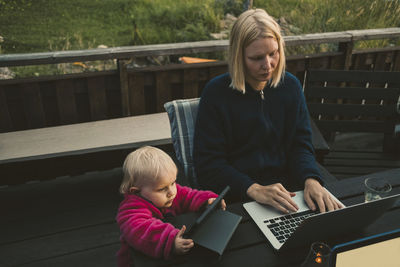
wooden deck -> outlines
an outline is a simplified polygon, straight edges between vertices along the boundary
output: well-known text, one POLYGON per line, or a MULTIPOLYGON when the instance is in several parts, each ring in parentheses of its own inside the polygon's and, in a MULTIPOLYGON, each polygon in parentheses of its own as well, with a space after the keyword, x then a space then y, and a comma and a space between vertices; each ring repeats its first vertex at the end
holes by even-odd
POLYGON ((114 219, 121 198, 117 191, 121 178, 121 168, 111 170, 87 173, 83 175, 72 177, 62 177, 48 181, 7 187, 0 189, 1 217, 0 226, 0 266, 115 266, 115 254, 119 247, 119 231, 114 219))
MULTIPOLYGON (((42 182, 32 182, 24 184, 0 188, 1 217, 0 224, 0 266, 112 266, 116 266, 116 259, 115 254, 119 248, 119 230, 115 220, 118 205, 122 198, 118 193, 118 189, 122 176, 121 167, 108 170, 90 172, 75 176, 66 176, 42 182)), ((336 151, 327 155, 325 163, 327 168, 335 175, 342 179, 352 176, 356 176, 379 170, 385 169, 384 163, 387 159, 375 165, 371 164, 370 169, 362 168, 346 167, 344 162, 353 163, 360 160, 354 152, 344 160, 344 155, 340 161, 340 153, 336 151)), ((333 150, 363 149, 368 148, 371 154, 378 153, 378 147, 381 143, 377 136, 364 136, 349 135, 337 137, 333 150)), ((391 162, 400 165, 400 160, 395 160, 391 158, 391 162)))

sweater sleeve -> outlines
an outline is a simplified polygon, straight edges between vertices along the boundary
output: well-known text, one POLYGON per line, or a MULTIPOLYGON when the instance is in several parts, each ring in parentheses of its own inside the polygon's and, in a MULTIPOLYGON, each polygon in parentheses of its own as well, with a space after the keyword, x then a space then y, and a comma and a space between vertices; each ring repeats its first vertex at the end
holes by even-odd
POLYGON ((176 201, 178 205, 176 210, 177 214, 180 214, 186 212, 192 212, 197 211, 206 203, 208 199, 218 197, 218 195, 210 191, 198 190, 183 186, 181 186, 177 184, 177 194, 176 201))
POLYGON ((219 95, 215 95, 214 87, 221 86, 212 82, 206 86, 201 97, 199 107, 196 124, 194 138, 193 158, 197 177, 199 182, 202 187, 218 192, 222 191, 227 184, 231 187, 230 196, 240 197, 241 199, 245 198, 248 187, 255 182, 246 174, 241 172, 232 166, 228 161, 227 146, 229 136, 224 129, 229 129, 228 120, 224 120, 221 107, 223 98, 219 95))
POLYGON ((160 219, 154 218, 150 209, 143 203, 136 204, 130 201, 126 201, 121 204, 117 217, 117 221, 121 232, 122 238, 132 247, 150 256, 157 258, 163 257, 168 259, 173 249, 175 238, 179 230, 170 224, 162 222, 160 219))
POLYGON ((297 91, 299 95, 298 97, 299 101, 296 120, 295 129, 291 146, 289 150, 288 157, 288 164, 291 175, 293 177, 299 182, 303 184, 306 178, 312 177, 318 180, 322 183, 321 176, 318 169, 316 164, 312 142, 312 134, 309 117, 309 113, 306 104, 303 92, 300 87, 297 91))

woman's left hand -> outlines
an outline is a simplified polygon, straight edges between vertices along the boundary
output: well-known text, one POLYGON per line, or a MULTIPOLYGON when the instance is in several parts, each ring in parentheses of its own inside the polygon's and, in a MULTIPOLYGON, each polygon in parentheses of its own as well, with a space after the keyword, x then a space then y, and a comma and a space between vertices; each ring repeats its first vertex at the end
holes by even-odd
POLYGON ((328 211, 336 210, 344 207, 334 199, 329 193, 317 180, 312 178, 308 178, 305 182, 304 194, 304 198, 307 204, 311 210, 315 211, 317 207, 316 208, 316 203, 321 213, 328 211))
MULTIPOLYGON (((223 198, 221 201, 221 208, 222 210, 226 210, 226 204, 223 198)), ((212 198, 208 199, 208 205, 212 204, 216 199, 217 198, 212 198)))

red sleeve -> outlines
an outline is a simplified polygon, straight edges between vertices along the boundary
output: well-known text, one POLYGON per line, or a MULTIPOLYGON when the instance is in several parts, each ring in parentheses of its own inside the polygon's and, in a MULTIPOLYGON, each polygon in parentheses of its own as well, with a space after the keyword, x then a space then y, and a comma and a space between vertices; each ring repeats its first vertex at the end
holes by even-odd
POLYGON ((150 206, 150 203, 138 203, 134 201, 124 200, 120 206, 117 217, 117 221, 120 228, 122 238, 132 247, 150 256, 158 258, 162 257, 167 258, 169 257, 173 248, 175 238, 179 230, 170 224, 162 222, 161 220, 154 217, 151 210, 156 208, 150 206))
POLYGON ((183 213, 186 212, 197 211, 202 207, 209 198, 214 198, 218 197, 218 195, 211 191, 198 190, 183 186, 181 186, 177 184, 177 192, 176 201, 177 211, 176 209, 177 214, 183 213))

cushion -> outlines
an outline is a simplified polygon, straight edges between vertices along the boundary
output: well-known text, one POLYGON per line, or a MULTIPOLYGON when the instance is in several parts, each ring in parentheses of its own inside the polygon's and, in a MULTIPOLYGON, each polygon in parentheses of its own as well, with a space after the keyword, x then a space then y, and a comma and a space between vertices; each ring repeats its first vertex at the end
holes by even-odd
POLYGON ((199 188, 194 170, 193 161, 193 141, 194 133, 199 101, 199 98, 194 98, 192 99, 180 99, 165 103, 164 106, 167 112, 170 122, 172 140, 177 159, 182 165, 187 179, 191 187, 199 188))

